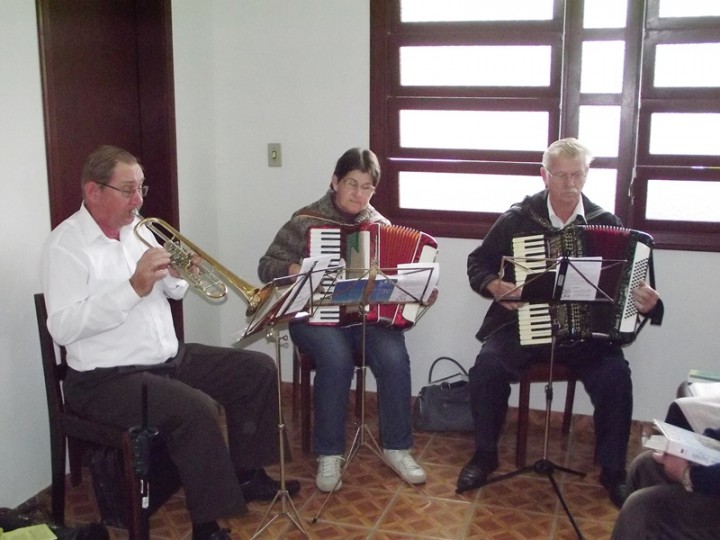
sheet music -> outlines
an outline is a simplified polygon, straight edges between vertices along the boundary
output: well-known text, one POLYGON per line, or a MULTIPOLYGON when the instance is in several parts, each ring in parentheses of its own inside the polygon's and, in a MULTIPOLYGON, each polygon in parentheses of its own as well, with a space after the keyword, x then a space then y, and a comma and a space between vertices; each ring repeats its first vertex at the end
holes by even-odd
POLYGON ((292 285, 280 288, 275 286, 272 290, 272 295, 254 315, 247 326, 233 334, 233 346, 239 346, 242 339, 251 335, 263 327, 271 320, 276 321, 281 319, 288 320, 292 318, 299 319, 310 315, 304 310, 309 302, 311 297, 320 284, 326 272, 341 271, 342 266, 330 266, 333 256, 328 255, 309 257, 305 259, 298 274, 273 280, 273 283, 283 282, 290 278, 296 278, 292 285))
MULTIPOLYGON (((603 262, 602 257, 590 257, 572 258, 566 258, 567 264, 566 271, 557 273, 557 279, 556 286, 561 289, 560 301, 594 301, 597 296, 597 291, 603 262)), ((558 264, 564 267, 564 263, 562 259, 558 259, 558 264)))
POLYGON ((385 303, 392 304, 402 304, 425 301, 429 298, 439 279, 439 263, 407 263, 397 265, 397 276, 377 275, 370 285, 370 278, 338 280, 335 285, 331 300, 332 304, 339 305, 357 305, 365 301, 369 304, 385 303), (365 295, 367 287, 371 287, 366 299, 365 295))
POLYGON ((397 284, 391 296, 391 302, 403 303, 420 301, 426 303, 430 296, 437 285, 439 278, 439 263, 407 263, 403 264, 398 264, 397 284))
POLYGON ((369 291, 368 297, 365 299, 365 294, 370 284, 370 280, 366 278, 337 280, 331 298, 332 305, 359 305, 365 301, 370 304, 379 303, 388 303, 393 290, 395 287, 395 280, 384 276, 376 276, 369 291))
MULTIPOLYGON (((278 316, 282 316, 289 312, 292 313, 300 311, 308 304, 313 293, 320 283, 320 281, 329 268, 334 257, 333 255, 323 255, 319 256, 304 258, 298 275, 303 275, 309 273, 308 279, 301 282, 302 286, 295 291, 291 291, 278 312, 278 316)), ((336 271, 340 271, 343 266, 336 266, 336 271)))

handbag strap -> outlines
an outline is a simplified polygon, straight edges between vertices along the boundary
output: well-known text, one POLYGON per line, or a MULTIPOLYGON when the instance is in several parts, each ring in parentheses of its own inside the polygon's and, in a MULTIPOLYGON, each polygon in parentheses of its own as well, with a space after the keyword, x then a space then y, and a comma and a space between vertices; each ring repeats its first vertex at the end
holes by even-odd
POLYGON ((443 381, 448 380, 459 375, 466 377, 468 377, 468 373, 466 369, 459 363, 454 359, 450 357, 445 356, 441 356, 436 359, 432 364, 429 371, 428 378, 428 384, 432 384, 443 381), (437 380, 433 380, 432 375, 435 367, 437 363, 444 360, 453 363, 458 369, 459 367, 460 372, 437 380))

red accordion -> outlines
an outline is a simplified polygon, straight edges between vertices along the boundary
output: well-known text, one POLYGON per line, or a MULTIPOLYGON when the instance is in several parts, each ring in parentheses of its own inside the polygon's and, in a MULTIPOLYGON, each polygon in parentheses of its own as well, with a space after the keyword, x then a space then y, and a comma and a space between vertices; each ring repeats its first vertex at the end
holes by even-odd
MULTIPOLYGON (((364 223, 357 225, 333 225, 312 227, 308 229, 308 256, 332 255, 336 257, 331 264, 336 267, 344 259, 345 269, 339 279, 361 279, 375 263, 380 273, 390 278, 397 275, 397 265, 408 263, 434 263, 437 252, 437 242, 431 235, 407 227, 374 223, 364 223)), ((415 323, 420 307, 417 303, 403 304, 371 304, 367 306, 366 323, 379 324, 400 328, 408 328, 415 323)), ((308 322, 317 325, 334 325, 345 326, 362 322, 359 306, 317 305, 308 322)), ((332 293, 335 281, 333 276, 327 275, 320 287, 326 297, 332 293)))

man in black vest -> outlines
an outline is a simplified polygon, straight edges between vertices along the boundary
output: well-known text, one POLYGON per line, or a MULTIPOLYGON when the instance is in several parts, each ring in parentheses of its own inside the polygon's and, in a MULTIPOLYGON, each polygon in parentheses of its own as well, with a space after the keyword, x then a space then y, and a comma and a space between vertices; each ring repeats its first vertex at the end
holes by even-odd
MULTIPOLYGON (((513 256, 512 239, 518 235, 547 233, 575 223, 621 227, 621 219, 590 201, 582 192, 592 159, 591 152, 574 138, 557 140, 545 151, 540 172, 546 188, 516 204, 500 216, 483 241, 468 257, 467 271, 471 288, 484 297, 494 299, 477 334, 483 345, 469 374, 469 384, 475 429, 476 450, 472 458, 461 470, 457 483, 457 491, 461 492, 481 487, 498 467, 497 445, 507 412, 511 383, 519 381, 532 362, 549 360, 550 345, 520 346, 517 312, 522 303, 510 301, 497 301, 507 294, 517 296, 513 265, 506 265, 506 275, 499 275, 502 258, 513 256)), ((627 447, 632 415, 632 384, 630 370, 619 344, 608 341, 592 340, 564 343, 556 349, 556 360, 567 363, 582 382, 594 405, 594 424, 597 441, 597 455, 602 468, 600 479, 614 505, 621 506, 626 496, 624 483, 627 447)), ((662 304, 656 291, 643 282, 631 292, 639 311, 650 317, 653 324, 661 324, 662 304)))

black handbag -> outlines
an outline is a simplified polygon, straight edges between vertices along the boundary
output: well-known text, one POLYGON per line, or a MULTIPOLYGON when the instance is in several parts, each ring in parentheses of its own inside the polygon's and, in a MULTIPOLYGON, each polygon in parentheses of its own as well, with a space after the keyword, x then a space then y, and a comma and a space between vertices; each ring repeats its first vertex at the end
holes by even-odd
POLYGON ((413 414, 413 422, 415 429, 423 431, 474 431, 473 422, 471 413, 468 383, 468 374, 464 367, 452 358, 443 356, 436 359, 431 365, 428 376, 428 384, 421 389, 414 403, 413 414), (452 362, 460 371, 457 373, 438 380, 433 380, 433 370, 440 361, 452 362), (453 382, 447 382, 456 377, 461 379, 453 382))

